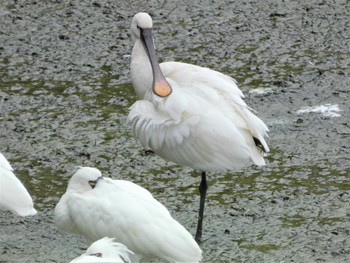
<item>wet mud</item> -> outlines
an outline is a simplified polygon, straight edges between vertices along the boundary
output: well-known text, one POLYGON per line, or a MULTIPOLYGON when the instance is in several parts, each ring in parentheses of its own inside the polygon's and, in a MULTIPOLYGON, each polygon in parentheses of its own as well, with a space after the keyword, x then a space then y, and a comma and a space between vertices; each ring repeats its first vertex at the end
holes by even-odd
POLYGON ((247 104, 252 107, 270 128, 268 143, 271 149, 265 167, 248 167, 239 171, 210 174, 202 244, 203 262, 337 262, 348 262, 350 257, 350 39, 350 7, 347 1, 309 1, 305 3, 290 1, 193 1, 189 2, 151 1, 141 4, 136 1, 117 1, 57 0, 47 1, 2 0, 0 7, 0 150, 12 164, 16 173, 32 195, 39 214, 33 217, 22 218, 0 210, 0 262, 68 262, 82 253, 90 243, 82 237, 62 232, 53 224, 53 210, 76 166, 96 166, 106 175, 135 182, 146 188, 171 211, 172 215, 194 235, 197 220, 199 172, 164 161, 156 156, 144 153, 125 122, 129 107, 136 99, 129 77, 130 54, 132 47, 129 31, 132 16, 139 11, 148 11, 154 19, 155 44, 161 61, 172 60, 182 61, 212 68, 234 77, 245 94, 247 104), (314 107, 323 105, 338 105, 339 110, 330 115, 322 111, 305 111, 306 107, 314 107))

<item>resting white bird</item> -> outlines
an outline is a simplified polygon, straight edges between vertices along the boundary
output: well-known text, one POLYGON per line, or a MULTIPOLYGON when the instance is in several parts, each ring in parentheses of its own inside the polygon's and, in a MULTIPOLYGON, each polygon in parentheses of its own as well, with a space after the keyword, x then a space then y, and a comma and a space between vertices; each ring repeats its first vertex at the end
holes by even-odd
POLYGON ((20 181, 14 174, 11 166, 2 153, 0 153, 0 209, 12 211, 20 216, 29 216, 34 215, 38 212, 34 208, 32 199, 28 192, 24 186, 20 181))
POLYGON ((257 165, 265 165, 263 156, 270 150, 264 138, 267 134, 268 129, 264 122, 254 115, 243 100, 243 94, 232 78, 214 70, 190 64, 175 62, 167 62, 158 64, 153 41, 152 28, 152 18, 146 13, 139 13, 134 16, 131 27, 131 32, 134 42, 131 58, 131 78, 136 93, 140 99, 131 106, 128 119, 132 126, 133 132, 145 149, 150 149, 164 159, 202 171, 202 178, 200 186, 200 208, 196 236, 196 240, 199 241, 202 233, 202 225, 205 197, 207 189, 206 171, 220 171, 240 168, 252 162, 257 165))
POLYGON ((68 184, 67 190, 60 200, 55 209, 55 223, 62 230, 83 235, 89 239, 94 241, 106 236, 113 237, 118 242, 123 244, 141 258, 158 257, 173 262, 198 262, 201 258, 201 250, 189 232, 180 224, 172 218, 168 210, 145 189, 131 182, 122 180, 114 180, 102 177, 101 173, 98 169, 89 167, 81 167, 72 177, 68 184))
POLYGON ((129 254, 135 254, 124 245, 114 241, 114 238, 105 237, 98 240, 91 244, 91 246, 87 249, 85 253, 70 262, 73 263, 103 262, 107 263, 132 263, 129 257, 129 254))

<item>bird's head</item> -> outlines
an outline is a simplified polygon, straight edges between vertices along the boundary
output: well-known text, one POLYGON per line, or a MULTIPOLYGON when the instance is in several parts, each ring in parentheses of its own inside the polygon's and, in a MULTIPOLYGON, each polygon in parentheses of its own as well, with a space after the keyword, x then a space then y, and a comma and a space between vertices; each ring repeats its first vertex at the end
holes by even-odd
POLYGON ((167 81, 164 76, 159 65, 155 50, 155 46, 153 40, 152 30, 153 24, 152 19, 147 13, 141 12, 142 13, 137 13, 134 17, 132 21, 131 28, 131 33, 134 39, 142 42, 144 49, 149 59, 152 69, 153 75, 153 79, 152 90, 157 96, 162 97, 166 97, 170 95, 172 91, 172 88, 167 81))
POLYGON ((135 254, 127 248, 127 247, 122 244, 115 241, 114 238, 105 237, 96 241, 87 249, 86 254, 86 255, 98 257, 108 259, 112 258, 116 259, 120 259, 120 261, 130 262, 129 257, 129 255, 135 254))
POLYGON ((103 178, 101 173, 98 169, 91 167, 79 167, 78 169, 73 175, 70 180, 68 184, 67 191, 82 192, 84 192, 92 190, 96 185, 99 180, 103 178))

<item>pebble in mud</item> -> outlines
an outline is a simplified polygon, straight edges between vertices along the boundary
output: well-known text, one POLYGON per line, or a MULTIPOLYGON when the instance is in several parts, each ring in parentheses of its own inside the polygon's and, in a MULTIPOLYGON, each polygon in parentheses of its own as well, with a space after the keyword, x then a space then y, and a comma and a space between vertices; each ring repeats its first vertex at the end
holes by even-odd
POLYGON ((278 1, 256 2, 237 1, 230 3, 219 1, 204 2, 194 1, 180 5, 176 3, 155 1, 142 4, 137 2, 108 0, 98 1, 23 1, 2 0, 0 8, 0 150, 5 153, 19 177, 33 197, 39 214, 32 218, 18 218, 9 213, 0 213, 0 262, 66 262, 81 254, 89 246, 89 242, 81 237, 61 232, 53 225, 52 210, 65 190, 67 182, 76 165, 96 166, 107 175, 134 181, 152 192, 193 235, 195 230, 198 200, 198 175, 191 170, 168 163, 151 154, 143 155, 139 144, 131 137, 130 128, 124 124, 129 107, 136 99, 130 83, 129 66, 132 43, 129 37, 129 28, 132 16, 139 11, 148 11, 154 19, 155 40, 160 60, 177 60, 213 68, 235 78, 246 96, 246 101, 268 125, 270 130, 268 143, 272 150, 264 168, 248 167, 242 171, 210 175, 202 248, 205 262, 218 260, 233 262, 347 262, 350 253, 349 232, 349 176, 350 172, 349 119, 350 51, 349 44, 350 11, 345 1, 338 0, 322 2, 314 0, 305 4, 278 1), (296 114, 298 109, 328 104, 339 106, 341 116, 332 118, 316 114, 296 114), (273 90, 272 94, 262 95, 248 92, 258 88, 273 90))

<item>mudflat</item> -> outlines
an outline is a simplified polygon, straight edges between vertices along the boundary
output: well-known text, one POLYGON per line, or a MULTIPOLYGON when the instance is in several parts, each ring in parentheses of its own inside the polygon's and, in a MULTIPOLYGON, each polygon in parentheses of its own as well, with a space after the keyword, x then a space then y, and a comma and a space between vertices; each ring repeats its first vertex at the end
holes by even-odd
POLYGON ((129 68, 132 45, 129 29, 133 15, 141 11, 149 12, 154 21, 155 42, 160 61, 176 60, 212 68, 235 78, 246 96, 245 101, 270 128, 268 143, 271 149, 264 167, 248 167, 239 171, 208 174, 209 185, 204 222, 202 249, 204 262, 348 262, 350 255, 350 50, 350 7, 347 1, 309 1, 305 3, 289 1, 192 1, 188 2, 152 1, 142 4, 137 1, 107 1, 67 0, 47 1, 1 0, 0 12, 0 151, 5 155, 32 196, 39 214, 33 217, 22 218, 0 210, 0 262, 68 262, 82 253, 91 244, 86 238, 60 231, 53 223, 53 210, 77 166, 94 166, 112 178, 130 180, 146 188, 169 209, 173 216, 194 235, 197 224, 199 172, 167 162, 152 154, 145 154, 126 123, 128 107, 137 100, 130 81, 129 68))

